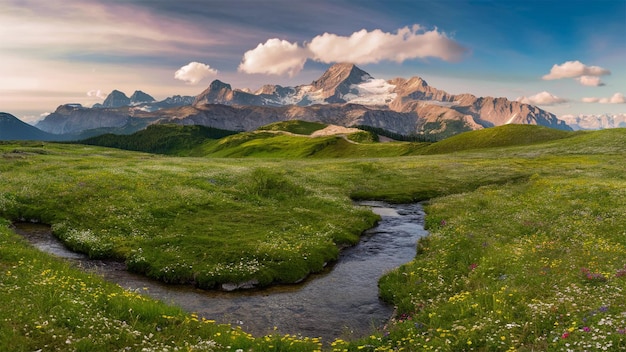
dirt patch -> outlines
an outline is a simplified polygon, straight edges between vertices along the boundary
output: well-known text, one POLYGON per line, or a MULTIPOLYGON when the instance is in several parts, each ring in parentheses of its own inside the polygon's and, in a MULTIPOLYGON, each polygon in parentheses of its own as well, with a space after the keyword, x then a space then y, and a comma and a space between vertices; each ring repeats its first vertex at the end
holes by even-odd
POLYGON ((335 125, 330 125, 325 128, 320 130, 318 130, 311 134, 311 137, 317 137, 333 135, 345 135, 361 131, 360 129, 354 128, 349 128, 341 126, 335 125))

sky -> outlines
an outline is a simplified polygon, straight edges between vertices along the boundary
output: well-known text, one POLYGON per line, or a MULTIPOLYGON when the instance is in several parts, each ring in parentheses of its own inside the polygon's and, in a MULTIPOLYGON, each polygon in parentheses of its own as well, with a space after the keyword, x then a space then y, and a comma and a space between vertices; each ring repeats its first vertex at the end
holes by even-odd
POLYGON ((259 89, 264 83, 291 86, 311 83, 335 62, 352 62, 375 78, 422 77, 432 86, 453 94, 470 93, 479 96, 503 97, 536 105, 558 116, 626 113, 626 0, 411 0, 335 0, 331 1, 265 0, 70 0, 58 1, 34 0, 0 0, 0 111, 10 113, 32 124, 64 103, 79 103, 88 106, 101 102, 114 88, 130 95, 138 89, 160 100, 172 95, 198 95, 216 78, 236 88, 259 89))

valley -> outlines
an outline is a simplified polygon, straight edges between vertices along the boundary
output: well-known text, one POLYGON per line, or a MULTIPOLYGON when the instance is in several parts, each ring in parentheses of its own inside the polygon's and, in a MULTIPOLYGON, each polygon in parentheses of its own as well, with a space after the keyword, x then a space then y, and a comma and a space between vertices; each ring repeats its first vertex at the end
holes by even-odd
POLYGON ((242 350, 389 350, 421 347, 442 350, 460 350, 471 344, 476 349, 559 350, 568 344, 589 349, 599 341, 608 349, 625 347, 623 307, 624 271, 626 256, 622 219, 626 214, 624 168, 624 128, 590 132, 570 132, 525 125, 508 125, 461 134, 435 143, 347 143, 341 136, 307 137, 324 126, 295 123, 267 128, 297 132, 206 137, 210 131, 199 132, 195 126, 163 126, 145 131, 144 146, 154 148, 166 133, 172 142, 161 145, 161 155, 91 145, 38 142, 1 142, 0 147, 0 217, 4 219, 0 234, 0 301, 6 309, 0 311, 0 349, 27 350, 67 348, 101 350, 123 348, 242 350), (362 233, 378 219, 371 211, 354 205, 353 200, 383 200, 395 203, 425 201, 425 227, 431 234, 418 242, 416 259, 384 275, 378 283, 380 297, 397 308, 391 322, 366 338, 323 341, 314 336, 273 333, 261 337, 164 304, 102 281, 98 275, 86 274, 29 246, 9 230, 10 221, 35 221, 51 225, 54 233, 71 248, 95 258, 113 258, 124 261, 129 270, 169 283, 213 289, 225 284, 257 280, 259 286, 298 281, 337 259, 342 248, 357 243, 362 233), (297 144, 304 150, 325 140, 325 146, 312 154, 292 152, 297 144), (195 133, 198 139, 191 145, 177 142, 195 133), (209 151, 222 141, 221 157, 209 151))

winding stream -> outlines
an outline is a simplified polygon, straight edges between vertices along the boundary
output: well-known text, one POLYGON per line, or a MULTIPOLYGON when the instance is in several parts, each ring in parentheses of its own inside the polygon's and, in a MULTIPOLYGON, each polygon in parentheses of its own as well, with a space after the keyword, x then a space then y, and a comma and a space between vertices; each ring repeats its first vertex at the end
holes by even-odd
POLYGON ((259 290, 228 292, 199 290, 191 287, 167 285, 126 271, 123 263, 88 259, 85 255, 70 251, 51 234, 49 227, 41 224, 15 223, 16 231, 41 250, 74 261, 80 267, 101 274, 104 278, 121 286, 179 306, 202 317, 233 325, 240 325, 243 330, 258 336, 273 332, 296 334, 312 337, 321 337, 326 343, 340 337, 345 339, 366 336, 375 329, 385 324, 392 314, 392 307, 387 305, 378 298, 377 280, 386 272, 413 259, 416 253, 416 241, 427 234, 423 227, 423 210, 420 204, 389 205, 379 202, 362 202, 382 217, 378 225, 364 233, 358 245, 342 250, 338 261, 322 274, 316 274, 298 285, 282 285, 259 290))

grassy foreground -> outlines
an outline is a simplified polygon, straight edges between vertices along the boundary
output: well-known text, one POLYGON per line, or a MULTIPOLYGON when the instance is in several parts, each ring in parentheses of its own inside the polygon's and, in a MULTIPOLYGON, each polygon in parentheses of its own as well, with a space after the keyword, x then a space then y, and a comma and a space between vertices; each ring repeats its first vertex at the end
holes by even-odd
MULTIPOLYGON (((414 157, 320 160, 201 159, 164 157, 92 147, 45 144, 0 145, 0 215, 8 220, 32 219, 52 224, 56 234, 73 246, 94 256, 114 256, 126 260, 131 269, 170 282, 190 282, 203 287, 254 280, 261 284, 295 281, 337 256, 337 245, 355 243, 359 233, 376 219, 370 212, 352 206, 351 198, 409 201, 429 199, 427 225, 432 235, 419 244, 420 252, 414 261, 385 276, 380 283, 382 297, 399 307, 397 317, 384 330, 360 341, 333 341, 333 350, 463 350, 502 351, 619 349, 626 347, 626 232, 626 195, 625 130, 611 130, 572 136, 539 144, 414 157)), ((0 304, 7 308, 0 312, 0 350, 142 350, 175 350, 320 350, 319 341, 288 336, 254 337, 180 312, 80 273, 32 249, 7 231, 6 222, 0 231, 0 304)))

